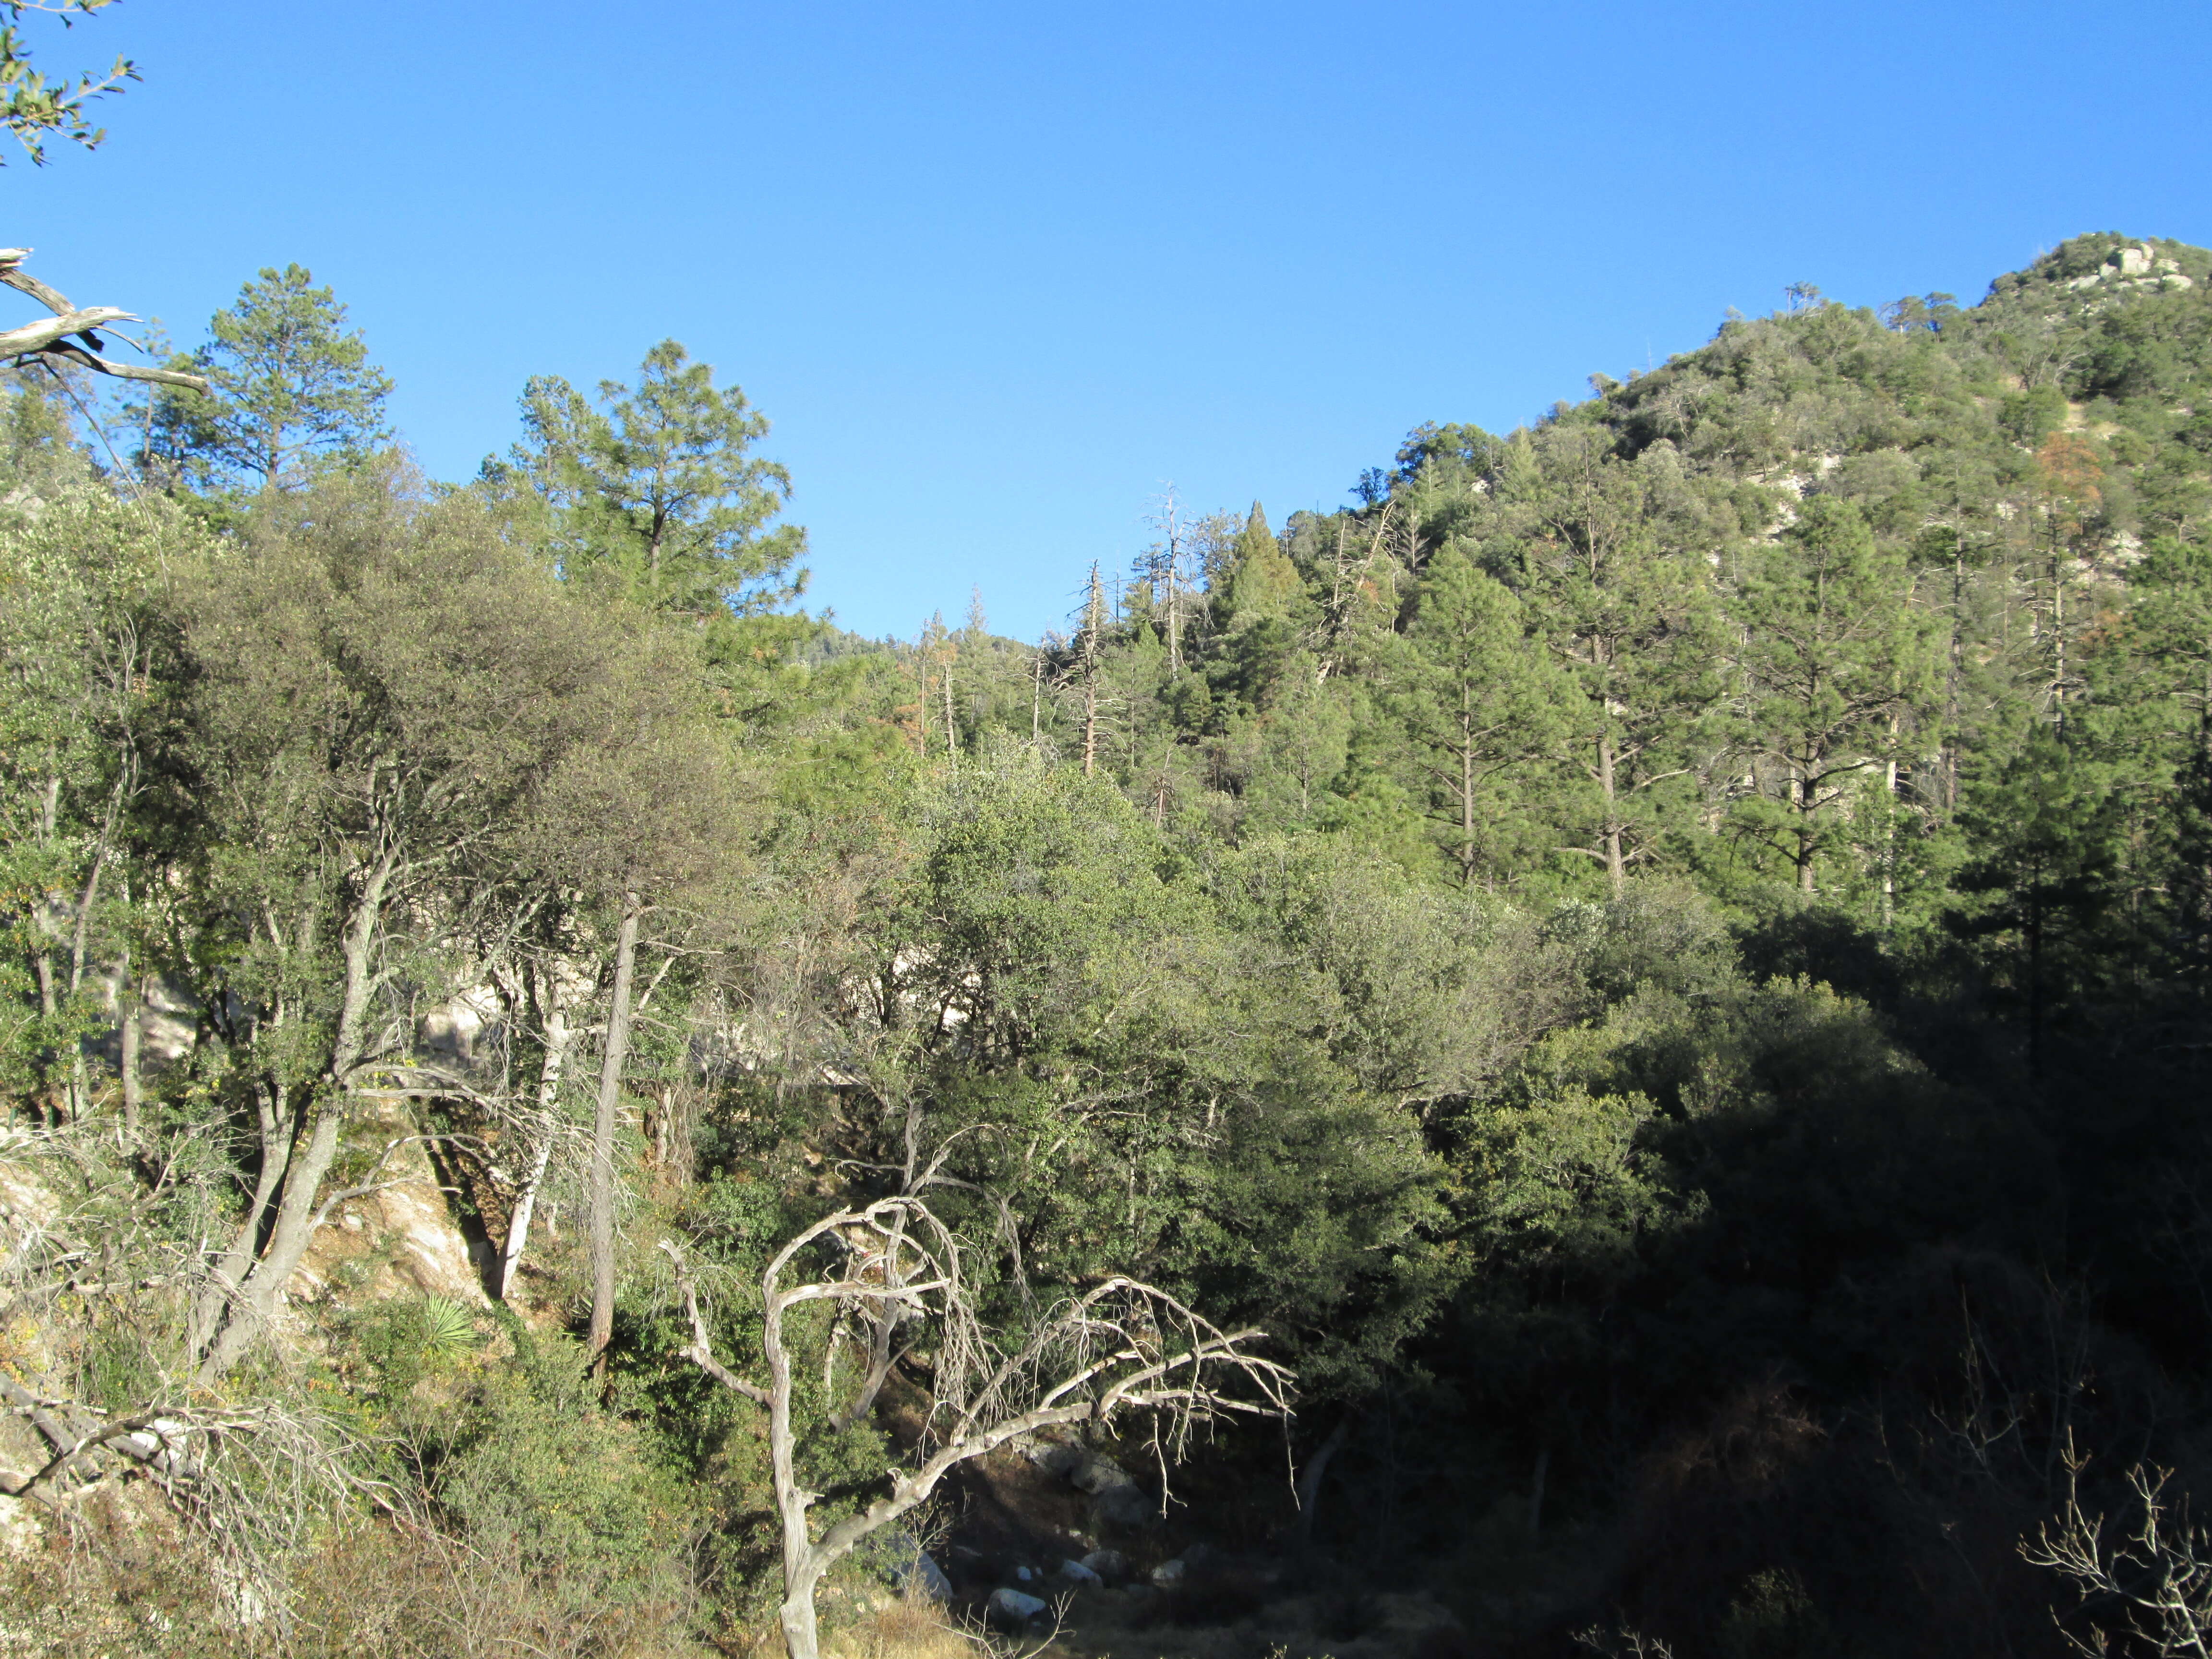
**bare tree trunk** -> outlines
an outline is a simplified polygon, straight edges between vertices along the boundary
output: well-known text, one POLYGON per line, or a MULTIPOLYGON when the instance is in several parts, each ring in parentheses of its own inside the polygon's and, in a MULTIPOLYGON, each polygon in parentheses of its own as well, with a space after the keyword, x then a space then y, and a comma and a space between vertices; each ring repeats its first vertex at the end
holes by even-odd
MULTIPOLYGON (((715 1361, 708 1326, 674 1243, 661 1243, 674 1262, 695 1340, 681 1352, 712 1377, 767 1410, 774 1497, 781 1528, 784 1596, 778 1613, 788 1659, 817 1659, 814 1590, 824 1574, 862 1540, 927 1502, 949 1470, 1041 1427, 1085 1420, 1109 1421, 1122 1407, 1171 1413, 1180 1425, 1224 1409, 1278 1418, 1287 1409, 1290 1373, 1239 1348, 1260 1332, 1220 1333, 1171 1297, 1120 1277, 1088 1290, 1057 1319, 1060 1330, 1085 1334, 1073 1347, 1039 1331, 1024 1346, 1028 1358, 1057 1352, 1077 1367, 1054 1382, 1059 1365, 1049 1366, 1023 1400, 1005 1392, 1024 1374, 1022 1360, 983 1348, 969 1351, 979 1389, 933 1402, 933 1439, 919 1449, 919 1467, 886 1469, 891 1490, 811 1538, 807 1512, 819 1496, 805 1489, 797 1473, 792 1412, 794 1372, 782 1322, 792 1305, 829 1299, 875 1302, 881 1318, 936 1316, 939 1344, 963 1347, 975 1339, 974 1300, 960 1273, 960 1247, 939 1219, 910 1195, 824 1218, 786 1243, 762 1274, 761 1353, 769 1380, 763 1389, 715 1361), (866 1258, 885 1264, 880 1276, 844 1268, 834 1281, 785 1286, 781 1275, 803 1250, 832 1232, 849 1243, 856 1232, 872 1233, 881 1246, 866 1258), (1257 1397, 1235 1401, 1212 1382, 1225 1371, 1241 1376, 1257 1397), (1158 1333, 1169 1327, 1188 1333, 1192 1342, 1177 1353, 1161 1350, 1158 1333)), ((941 1379, 969 1374, 941 1345, 937 1375, 941 1379)), ((1179 1431, 1163 1443, 1182 1444, 1179 1431)))
POLYGON ((1610 732, 1601 731, 1598 738, 1598 779, 1604 804, 1603 849, 1605 867, 1613 898, 1619 900, 1625 893, 1626 878, 1621 825, 1616 793, 1615 758, 1610 732))
POLYGON ((1086 597, 1079 659, 1083 672, 1085 690, 1083 774, 1086 778, 1094 775, 1097 756, 1099 698, 1097 684, 1101 634, 1105 623, 1103 597, 1097 566, 1094 563, 1091 569, 1086 597))
POLYGON ((1475 865, 1475 799, 1472 711, 1467 704, 1470 693, 1463 687, 1461 720, 1462 740, 1457 752, 1460 762, 1461 853, 1464 885, 1472 886, 1475 865))
POLYGON ((1887 933, 1893 924, 1896 860, 1896 809, 1899 770, 1895 751, 1899 735, 1900 716, 1893 712, 1890 722, 1891 752, 1887 760, 1885 770, 1885 814, 1883 837, 1881 913, 1882 930, 1887 933))
POLYGON ((1310 1456, 1304 1468, 1299 1472, 1294 1490, 1299 1510, 1295 1538, 1300 1549, 1311 1546, 1319 1493, 1329 1465, 1348 1440, 1354 1419, 1348 1411, 1310 1456))
POLYGON ((538 1005, 543 1054, 537 1097, 542 1135, 510 1215, 499 1274, 497 1297, 505 1303, 511 1296, 526 1246, 536 1202, 548 1170, 557 1134, 559 1089, 575 1033, 568 1018, 568 1001, 556 970, 540 965, 533 970, 532 1000, 538 1005))
POLYGON ((615 1293, 615 1188, 613 1154, 621 1079, 629 1041, 635 946, 643 906, 635 895, 626 895, 617 936, 611 1000, 594 1120, 590 1173, 590 1208, 588 1248, 592 1273, 592 1301, 587 1339, 587 1349, 594 1357, 603 1352, 611 1338, 615 1293))
POLYGON ((225 1311, 252 1261, 263 1224, 288 1169, 297 1128, 285 1085, 278 1081, 257 1091, 259 1153, 255 1189, 227 1250, 210 1265, 211 1285, 196 1304, 189 1328, 191 1348, 204 1352, 221 1325, 225 1311))
MULTIPOLYGON (((351 1074, 368 1048, 367 1017, 378 978, 374 958, 383 903, 398 867, 398 854, 388 845, 365 877, 342 944, 343 977, 338 1018, 324 1074, 296 1117, 276 1109, 264 1122, 264 1158, 270 1139, 283 1135, 288 1146, 307 1112, 314 1117, 306 1149, 293 1154, 276 1170, 283 1188, 267 1248, 229 1286, 219 1283, 216 1293, 229 1292, 227 1316, 197 1374, 204 1385, 219 1378, 242 1358, 265 1328, 323 1214, 317 1207, 323 1182, 336 1157, 351 1089, 351 1074)), ((242 1229, 233 1257, 252 1250, 252 1236, 242 1229)), ((265 1191, 273 1181, 266 1162, 259 1184, 265 1191)))
POLYGON ((141 1111, 140 1060, 142 994, 127 951, 122 960, 118 978, 118 997, 122 1003, 119 1042, 119 1070, 124 1133, 127 1142, 135 1145, 138 1138, 141 1111))
POLYGON ((318 1219, 313 1203, 337 1151, 344 1110, 343 1098, 326 1098, 317 1103, 317 1115, 307 1149, 290 1162, 268 1249, 240 1279, 222 1329, 198 1371, 198 1381, 208 1384, 222 1376, 244 1356, 265 1329, 285 1285, 303 1255, 318 1219))

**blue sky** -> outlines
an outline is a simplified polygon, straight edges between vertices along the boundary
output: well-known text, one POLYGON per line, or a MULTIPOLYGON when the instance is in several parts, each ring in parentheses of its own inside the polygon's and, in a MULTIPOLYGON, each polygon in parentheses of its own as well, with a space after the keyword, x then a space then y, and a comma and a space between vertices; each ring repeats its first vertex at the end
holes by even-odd
POLYGON ((130 53, 146 82, 103 106, 106 148, 5 171, 9 241, 40 249, 32 269, 77 299, 156 313, 186 346, 258 266, 297 259, 336 287, 397 384, 395 420, 432 472, 458 478, 513 441, 526 376, 621 377, 666 335, 738 382, 775 424, 763 449, 792 468, 816 578, 811 599, 861 632, 910 634, 933 609, 957 618, 980 586, 994 629, 1030 637, 1063 618, 1091 560, 1121 566, 1143 544, 1147 504, 1169 481, 1197 509, 1330 506, 1424 419, 1507 428, 1625 370, 1701 343, 1729 307, 1765 312, 1801 279, 1856 304, 1942 288, 1966 297, 2069 234, 2106 228, 2212 243, 2212 139, 2203 76, 2212 58, 2212 9, 2197 4, 1319 4, 907 5, 383 0, 373 7, 254 0, 125 0, 66 35, 35 17, 25 27, 49 71, 130 53))

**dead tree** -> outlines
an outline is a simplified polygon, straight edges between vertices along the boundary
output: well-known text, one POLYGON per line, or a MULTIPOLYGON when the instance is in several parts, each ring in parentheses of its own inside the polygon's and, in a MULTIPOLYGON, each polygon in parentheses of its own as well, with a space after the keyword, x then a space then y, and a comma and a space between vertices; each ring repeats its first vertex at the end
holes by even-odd
POLYGON ((140 320, 134 314, 113 307, 79 307, 58 291, 21 270, 33 249, 0 249, 0 283, 32 296, 54 313, 53 319, 0 332, 0 356, 21 366, 35 362, 71 363, 108 376, 184 387, 204 394, 210 389, 205 378, 183 372, 113 362, 100 354, 106 348, 97 330, 116 322, 140 320))
POLYGON ((1159 1443, 1167 1459, 1180 1458, 1194 1426, 1227 1414, 1277 1418, 1288 1413, 1292 1374, 1249 1350, 1260 1331, 1223 1332, 1164 1291, 1118 1276, 1040 1309, 1016 1340, 1002 1342, 983 1324, 968 1267, 971 1249, 917 1196, 898 1196, 824 1217, 784 1244, 761 1278, 763 1383, 739 1375, 717 1359, 693 1279, 677 1246, 665 1240, 695 1338, 683 1353, 710 1376, 768 1412, 773 1486, 781 1533, 784 1589, 780 1620, 789 1659, 817 1659, 815 1591, 823 1576, 864 1540, 926 1502, 951 1468, 1041 1428, 1085 1421, 1104 1423, 1126 1409, 1165 1419, 1159 1443), (906 1326, 915 1334, 902 1351, 875 1341, 853 1398, 835 1417, 850 1422, 866 1409, 896 1362, 921 1345, 929 1348, 930 1401, 923 1433, 908 1465, 888 1470, 890 1492, 815 1538, 806 1512, 819 1495, 805 1489, 794 1462, 793 1357, 786 1319, 793 1309, 818 1301, 854 1314, 873 1332, 906 1326), (819 1245, 842 1254, 835 1270, 792 1284, 793 1267, 819 1245))
POLYGON ((2025 1561, 2070 1579, 2081 1603, 2070 1615, 2053 1614, 2063 1638, 2075 1653, 2094 1656, 2121 1652, 2161 1656, 2203 1656, 2212 1651, 2212 1535, 2191 1521, 2185 1497, 2177 1503, 2166 1494, 2172 1471, 2135 1467, 2126 1478, 2141 1516, 2133 1528, 2108 1534, 2105 1516, 2090 1516, 2081 1506, 2078 1481, 2087 1460, 2069 1447, 2065 1453, 2068 1492, 2055 1527, 2048 1523, 2019 1548, 2025 1561))

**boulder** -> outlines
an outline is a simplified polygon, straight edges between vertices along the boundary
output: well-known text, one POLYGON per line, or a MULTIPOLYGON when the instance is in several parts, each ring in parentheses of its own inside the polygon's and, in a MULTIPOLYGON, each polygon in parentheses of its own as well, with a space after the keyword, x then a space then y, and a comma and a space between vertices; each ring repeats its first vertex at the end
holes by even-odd
POLYGON ((1149 1576, 1152 1585, 1157 1589, 1171 1589, 1182 1584, 1186 1576, 1186 1565, 1182 1559, 1176 1558, 1163 1563, 1152 1569, 1149 1576))
POLYGON ((1054 1577, 1071 1585, 1094 1587, 1103 1585, 1103 1580, 1100 1575, 1083 1562, 1071 1559, 1063 1559, 1056 1569, 1054 1577))
POLYGON ((1091 1550, 1081 1559, 1080 1564, 1105 1584, 1115 1585, 1126 1582, 1129 1576, 1128 1562, 1121 1552, 1109 1548, 1091 1550))
POLYGON ((1161 1516, 1156 1499, 1141 1489, 1132 1484, 1106 1486, 1095 1492, 1091 1505, 1091 1516, 1095 1525, 1111 1526, 1127 1530, 1146 1528, 1156 1524, 1161 1516))
POLYGON ((1071 1475, 1085 1462, 1086 1454, 1079 1447, 1061 1443, 1041 1440, 1033 1442, 1024 1448, 1023 1455, 1032 1465, 1055 1477, 1071 1475))
POLYGON ((889 1563, 884 1573, 892 1586, 904 1592, 917 1591, 940 1603, 949 1603, 954 1595, 949 1578, 937 1562, 921 1548, 919 1540, 902 1529, 888 1534, 883 1544, 889 1563))
POLYGON ((1134 1486, 1129 1474, 1112 1459, 1099 1455, 1079 1454, 1080 1461, 1073 1465, 1069 1473, 1070 1480, 1079 1491, 1094 1494, 1110 1488, 1134 1486))
POLYGON ((1002 1586, 993 1591, 987 1604, 987 1619, 996 1627, 1011 1632, 1018 1632, 1047 1610, 1048 1605, 1042 1599, 1002 1586))

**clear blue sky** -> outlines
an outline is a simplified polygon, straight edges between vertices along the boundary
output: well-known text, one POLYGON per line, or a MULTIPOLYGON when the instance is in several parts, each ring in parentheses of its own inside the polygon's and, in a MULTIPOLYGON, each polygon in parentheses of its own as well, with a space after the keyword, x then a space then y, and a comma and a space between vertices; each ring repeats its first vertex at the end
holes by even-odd
POLYGON ((103 106, 109 145, 38 172, 11 159, 3 240, 39 247, 33 270, 79 300, 155 313, 186 346, 258 266, 298 259, 335 286, 397 383, 396 421, 433 473, 459 478, 514 437, 514 397, 529 374, 619 377, 666 335, 737 380, 775 424, 764 450, 789 465, 812 541, 813 599, 860 631, 909 633, 934 609, 957 618, 979 585, 995 629, 1030 636, 1062 619, 1089 561, 1126 563, 1164 482, 1198 508, 1332 505, 1425 419, 1511 427, 1611 374, 1701 343, 1727 308, 1771 310, 1794 280, 1859 304, 1942 288, 1966 298, 2067 234, 2105 228, 2212 243, 2212 9, 2198 3, 1510 4, 808 4, 125 0, 64 36, 38 18, 25 26, 50 71, 127 52, 146 82, 103 106))

